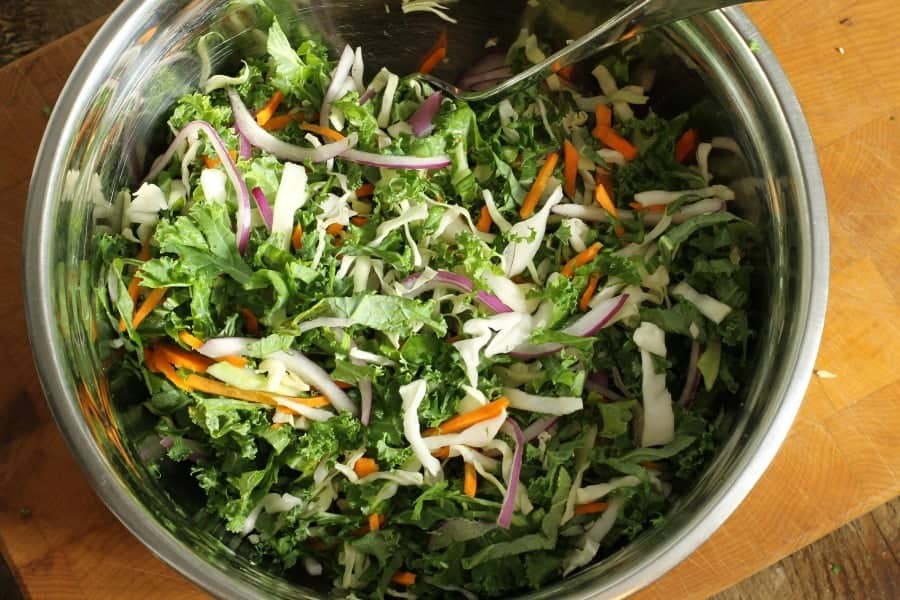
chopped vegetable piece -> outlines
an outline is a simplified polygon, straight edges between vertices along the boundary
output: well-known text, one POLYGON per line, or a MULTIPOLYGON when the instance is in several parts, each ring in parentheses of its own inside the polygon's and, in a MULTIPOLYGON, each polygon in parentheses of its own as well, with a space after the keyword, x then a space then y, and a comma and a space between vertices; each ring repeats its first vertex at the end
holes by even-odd
POLYGON ((239 312, 243 318, 246 332, 250 335, 255 336, 259 334, 259 322, 255 314, 248 308, 244 307, 239 309, 239 312))
POLYGON ((504 397, 501 397, 496 400, 476 409, 449 419, 436 428, 426 430, 424 435, 428 436, 455 433, 462 431, 473 425, 486 420, 498 417, 509 405, 509 400, 504 397))
POLYGON ((556 166, 559 156, 554 152, 548 155, 523 202, 520 209, 520 217, 525 219, 531 216, 534 212, 545 188, 556 166))
POLYGON ((181 331, 178 335, 180 341, 193 350, 197 350, 199 348, 203 345, 203 341, 193 335, 187 331, 181 331))
POLYGON ((676 160, 681 163, 686 162, 696 151, 699 142, 697 129, 692 128, 685 131, 676 143, 676 160))
POLYGON ((487 206, 483 206, 481 210, 480 215, 476 227, 478 230, 484 233, 489 233, 493 224, 490 212, 487 206))
POLYGON ((595 190, 595 201, 615 219, 619 219, 618 209, 610 198, 607 188, 598 180, 595 190))
POLYGON ((447 55, 447 49, 448 37, 446 31, 442 31, 438 37, 432 49, 427 53, 419 67, 418 72, 424 75, 432 72, 447 55))
POLYGON ((291 243, 292 247, 295 251, 299 251, 302 247, 303 228, 301 224, 298 223, 294 228, 291 237, 291 243))
POLYGON ((355 196, 358 198, 368 197, 373 195, 375 188, 374 184, 370 183, 366 183, 359 187, 355 192, 355 196))
POLYGON ((596 127, 612 127, 612 111, 610 107, 604 104, 598 103, 595 108, 596 127))
POLYGON ((574 508, 574 515, 584 515, 597 514, 606 511, 609 505, 605 502, 594 502, 590 503, 577 505, 574 508))
POLYGON ((409 572, 401 572, 396 573, 392 576, 391 581, 396 584, 406 586, 411 586, 415 584, 416 580, 416 574, 409 572))
POLYGON ((476 470, 473 464, 466 462, 464 465, 464 486, 463 488, 465 495, 474 498, 477 490, 477 475, 476 470))
POLYGON ((256 116, 257 123, 261 126, 265 126, 273 116, 283 100, 283 94, 280 90, 275 92, 271 98, 263 108, 259 110, 256 116))
POLYGON ((590 303, 595 293, 601 277, 599 273, 594 273, 590 276, 588 284, 579 302, 579 307, 581 311, 586 312, 590 307, 590 303))
POLYGON ((143 302, 134 313, 132 321, 132 327, 136 330, 143 321, 162 301, 167 291, 167 288, 155 288, 148 293, 143 302))
POLYGON ((599 242, 595 242, 595 243, 568 261, 561 271, 561 274, 566 277, 573 277, 575 269, 585 265, 594 260, 602 248, 602 244, 599 242))
POLYGON ((357 460, 353 467, 356 474, 361 478, 365 477, 380 470, 377 463, 373 458, 362 457, 357 460))
POLYGON ((627 162, 635 159, 638 153, 636 148, 627 140, 621 136, 611 127, 602 125, 594 128, 592 135, 606 146, 621 153, 627 162))
POLYGON ((571 198, 575 196, 579 156, 577 151, 572 143, 567 139, 564 143, 564 169, 565 185, 564 189, 567 196, 571 198))
POLYGON ((332 141, 339 141, 345 139, 345 136, 339 132, 333 129, 315 124, 304 122, 299 124, 300 129, 314 133, 332 141))

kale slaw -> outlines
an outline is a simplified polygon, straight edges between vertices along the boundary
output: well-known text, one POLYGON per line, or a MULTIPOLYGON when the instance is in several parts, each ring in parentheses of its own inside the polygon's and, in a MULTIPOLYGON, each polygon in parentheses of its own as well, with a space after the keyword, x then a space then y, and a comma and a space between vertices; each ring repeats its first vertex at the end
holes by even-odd
MULTIPOLYGON (((173 140, 136 191, 118 195, 118 221, 95 239, 108 266, 106 306, 122 353, 121 367, 142 382, 155 431, 140 442, 148 461, 164 473, 176 462, 206 494, 205 521, 222 523, 222 536, 253 560, 304 581, 315 576, 341 595, 494 596, 534 588, 599 560, 659 521, 714 453, 727 402, 736 395, 751 333, 748 313, 753 227, 726 210, 734 192, 713 180, 708 154, 734 149, 722 138, 703 142, 684 115, 667 120, 646 109, 649 90, 629 83, 642 49, 635 42, 595 65, 587 84, 568 81, 563 73, 490 106, 471 106, 444 98, 419 79, 380 71, 367 83, 360 50, 348 48, 333 62, 322 44, 287 33, 274 20, 267 34, 267 57, 248 57, 237 76, 212 75, 201 92, 182 97, 169 120, 173 140)), ((538 39, 524 33, 506 56, 511 65, 542 60, 538 39)))

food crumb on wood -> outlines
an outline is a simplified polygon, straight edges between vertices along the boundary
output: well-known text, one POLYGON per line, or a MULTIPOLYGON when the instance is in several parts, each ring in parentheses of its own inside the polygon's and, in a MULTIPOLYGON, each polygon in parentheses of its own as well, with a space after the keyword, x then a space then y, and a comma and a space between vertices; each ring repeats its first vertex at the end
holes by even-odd
POLYGON ((840 55, 845 55, 846 52, 844 48, 842 47, 837 47, 836 50, 840 55))
POLYGON ((842 25, 850 25, 852 22, 850 17, 844 17, 839 20, 839 24, 842 25))
POLYGON ((24 506, 20 508, 19 514, 21 518, 26 519, 32 516, 32 510, 28 506, 24 506))
POLYGON ((484 48, 492 48, 497 46, 498 44, 498 38, 496 37, 492 37, 487 40, 484 45, 484 48))
POLYGON ((842 570, 842 568, 839 564, 833 563, 830 565, 830 569, 833 574, 840 574, 842 570))
POLYGON ((746 40, 749 48, 752 53, 757 53, 761 51, 761 47, 759 41, 755 39, 746 40))
POLYGON ((837 375, 829 371, 819 369, 821 370, 815 370, 815 374, 822 379, 833 379, 837 378, 837 375))

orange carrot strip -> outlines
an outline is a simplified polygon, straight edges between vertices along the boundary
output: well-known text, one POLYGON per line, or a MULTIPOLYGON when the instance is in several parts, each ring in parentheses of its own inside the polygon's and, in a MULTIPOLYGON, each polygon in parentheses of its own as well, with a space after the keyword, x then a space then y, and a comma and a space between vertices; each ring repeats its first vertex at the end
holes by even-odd
POLYGON ((527 194, 520 208, 520 217, 524 219, 529 217, 533 214, 544 189, 552 174, 555 168, 559 158, 557 152, 552 152, 546 159, 527 194))
POLYGON ((476 470, 473 464, 466 462, 464 465, 464 481, 463 490, 465 495, 474 498, 477 490, 477 475, 476 470))
POLYGON ((155 288, 145 297, 144 301, 141 305, 135 312, 132 319, 132 327, 136 329, 140 324, 162 301, 166 293, 168 288, 155 288))
POLYGON ((627 162, 636 159, 638 153, 636 148, 627 140, 617 133, 612 127, 606 126, 596 126, 592 132, 592 135, 606 146, 621 153, 627 162))
POLYGON ((302 243, 303 229, 301 224, 297 224, 294 229, 291 238, 291 242, 292 246, 295 251, 299 251, 302 247, 302 243))
POLYGON ((207 169, 214 169, 220 164, 220 160, 216 157, 204 156, 204 164, 207 169))
POLYGON ((612 111, 609 106, 601 104, 597 104, 595 108, 596 126, 599 127, 612 127, 612 111))
POLYGON ((432 456, 438 459, 443 460, 449 458, 449 447, 442 447, 432 452, 432 456))
POLYGON ((154 351, 160 358, 177 367, 182 368, 189 369, 196 372, 204 373, 207 369, 214 361, 197 353, 186 351, 173 344, 163 343, 159 343, 156 347, 154 351))
POLYGON ((350 218, 350 222, 357 227, 361 227, 365 226, 368 220, 366 216, 360 215, 356 215, 350 218))
POLYGON ((399 571, 392 576, 391 581, 396 584, 406 586, 411 586, 415 584, 416 578, 416 573, 399 571))
POLYGON ((298 115, 290 114, 284 114, 271 117, 262 127, 267 131, 278 131, 287 127, 290 123, 295 121, 298 115))
POLYGON ((556 69, 555 73, 561 78, 567 81, 571 81, 574 71, 574 65, 568 65, 568 66, 556 69))
POLYGON ((198 338, 187 331, 181 331, 178 335, 180 341, 193 350, 196 350, 202 346, 204 342, 198 338))
POLYGON ((664 205, 657 205, 645 206, 637 202, 630 202, 629 205, 632 209, 639 213, 647 212, 652 213, 664 213, 667 207, 664 205))
POLYGON ((361 457, 356 462, 353 468, 358 477, 362 478, 377 472, 379 471, 379 467, 377 463, 374 459, 366 457, 361 457))
POLYGON ((650 470, 650 469, 655 470, 659 470, 659 464, 655 462, 649 461, 638 463, 644 468, 650 470))
POLYGON ((376 531, 380 530, 382 523, 384 518, 378 514, 372 514, 368 516, 369 530, 372 531, 376 531))
POLYGON ((447 45, 448 39, 446 31, 442 31, 433 46, 425 56, 418 69, 419 73, 424 74, 430 73, 447 55, 447 45))
POLYGON ((595 273, 590 276, 588 284, 580 300, 579 305, 580 310, 584 312, 588 310, 591 301, 596 291, 601 276, 597 273, 595 273))
MULTIPOLYGON (((200 375, 190 374, 185 380, 186 384, 194 390, 210 394, 258 403, 280 408, 290 414, 297 414, 288 407, 280 406, 276 400, 274 395, 267 392, 240 389, 200 375)), ((284 399, 314 408, 320 408, 329 404, 328 400, 323 396, 302 397, 286 397, 284 399)))
POLYGON ((579 157, 577 151, 572 143, 568 139, 564 141, 564 164, 565 192, 570 198, 574 197, 576 189, 576 180, 579 157))
POLYGON ((257 122, 260 126, 264 126, 270 120, 281 103, 284 97, 282 91, 276 91, 266 105, 257 113, 256 118, 257 122))
POLYGON ((177 387, 185 391, 193 391, 193 388, 177 373, 172 365, 160 357, 158 352, 154 351, 153 355, 153 359, 155 363, 155 367, 157 371, 162 373, 165 377, 177 387))
POLYGON ((219 358, 219 362, 225 362, 231 365, 239 368, 243 368, 247 366, 248 361, 245 357, 237 355, 227 355, 219 358))
POLYGON ((342 140, 346 137, 339 132, 333 129, 315 124, 306 122, 303 122, 298 125, 303 130, 308 131, 319 135, 333 141, 338 141, 342 140))
POLYGON ((335 236, 339 235, 340 233, 344 231, 344 226, 338 223, 333 223, 326 228, 326 232, 330 235, 335 236))
POLYGON ((424 435, 428 436, 432 435, 456 433, 464 430, 471 426, 483 421, 496 417, 502 413, 509 405, 509 400, 503 396, 498 399, 476 409, 451 418, 435 428, 427 430, 424 435))
POLYGON ((358 188, 355 192, 355 196, 359 199, 360 198, 367 197, 373 195, 375 188, 374 184, 370 183, 365 183, 358 188))
POLYGON ((138 45, 143 45, 149 41, 153 38, 157 31, 157 26, 153 26, 146 30, 139 38, 137 42, 138 45))
POLYGON ((490 232, 492 225, 492 219, 489 211, 486 205, 481 210, 480 215, 476 227, 480 231, 486 233, 490 232))
POLYGON ((243 317, 245 325, 245 329, 248 334, 255 336, 259 334, 259 323, 255 314, 248 308, 242 307, 238 311, 243 317))
POLYGON ((596 173, 596 179, 597 185, 602 185, 604 188, 608 196, 613 197, 613 178, 610 170, 602 167, 598 167, 596 173))
MULTIPOLYGON (((127 287, 127 292, 132 301, 133 305, 137 303, 140 291, 140 280, 139 271, 135 271, 127 287)), ((141 248, 137 256, 138 260, 145 262, 150 259, 150 255, 149 236, 142 244, 141 248)), ((127 328, 123 317, 120 317, 118 328, 120 332, 124 332, 127 328)))
POLYGON ((586 249, 568 261, 561 271, 561 274, 566 277, 572 277, 576 268, 583 266, 594 259, 602 248, 602 244, 600 242, 596 242, 586 249))
POLYGON ((594 502, 592 503, 576 505, 574 508, 574 515, 583 515, 601 513, 605 511, 608 507, 608 503, 604 502, 594 502))
POLYGON ((696 129, 692 128, 687 130, 686 130, 678 140, 675 149, 675 157, 678 162, 683 163, 695 153, 698 143, 698 133, 696 129))
POLYGON ((335 383, 339 388, 343 390, 351 389, 355 386, 353 384, 346 382, 339 381, 335 381, 335 383))
POLYGON ((618 220, 619 216, 617 208, 611 199, 606 189, 602 184, 598 182, 594 194, 596 202, 613 217, 618 220))

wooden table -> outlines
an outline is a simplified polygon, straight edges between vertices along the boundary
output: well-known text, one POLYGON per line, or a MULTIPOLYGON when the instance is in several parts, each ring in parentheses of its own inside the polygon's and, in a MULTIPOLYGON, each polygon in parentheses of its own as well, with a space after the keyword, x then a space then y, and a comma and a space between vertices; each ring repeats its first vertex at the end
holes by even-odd
MULTIPOLYGON (((893 32, 900 30, 900 5, 894 0, 802 0, 754 4, 747 8, 781 60, 803 104, 818 147, 828 193, 832 234, 832 277, 828 315, 817 367, 837 374, 835 380, 814 377, 795 425, 770 469, 733 517, 696 553, 654 585, 637 595, 641 598, 701 598, 726 587, 780 559, 900 493, 900 275, 900 57, 893 32)), ((0 70, 0 280, 8 290, 0 299, 0 429, 0 548, 25 593, 34 598, 198 598, 203 593, 153 556, 123 528, 96 498, 72 459, 48 412, 29 356, 21 295, 21 227, 31 166, 46 119, 41 108, 52 105, 68 73, 96 27, 92 25, 0 70)))

